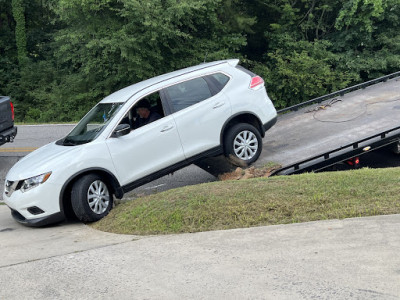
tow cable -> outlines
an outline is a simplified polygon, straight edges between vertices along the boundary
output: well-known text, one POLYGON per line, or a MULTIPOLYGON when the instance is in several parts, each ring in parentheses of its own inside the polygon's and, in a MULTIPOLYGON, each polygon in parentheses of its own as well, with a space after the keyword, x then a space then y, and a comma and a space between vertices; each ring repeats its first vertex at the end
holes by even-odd
POLYGON ((331 99, 327 104, 316 106, 318 107, 312 108, 310 109, 305 111, 305 113, 318 112, 316 111, 324 110, 329 107, 330 107, 334 104, 342 100, 337 98, 333 98, 335 99, 331 99))

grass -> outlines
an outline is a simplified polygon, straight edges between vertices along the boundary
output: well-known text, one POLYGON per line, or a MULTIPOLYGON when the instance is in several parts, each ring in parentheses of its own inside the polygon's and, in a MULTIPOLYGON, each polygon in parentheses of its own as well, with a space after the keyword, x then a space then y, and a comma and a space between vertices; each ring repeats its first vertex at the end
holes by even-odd
POLYGON ((298 175, 251 179, 247 180, 216 182, 181 188, 124 202, 113 209, 107 217, 90 226, 103 231, 124 234, 134 234, 138 235, 194 232, 302 222, 331 219, 336 219, 400 213, 400 196, 399 192, 400 168, 389 169, 365 169, 342 172, 313 173, 298 175))
POLYGON ((75 125, 80 121, 78 120, 79 121, 63 122, 46 123, 42 122, 15 122, 16 127, 17 126, 30 125, 54 125, 58 124, 65 125, 75 125))

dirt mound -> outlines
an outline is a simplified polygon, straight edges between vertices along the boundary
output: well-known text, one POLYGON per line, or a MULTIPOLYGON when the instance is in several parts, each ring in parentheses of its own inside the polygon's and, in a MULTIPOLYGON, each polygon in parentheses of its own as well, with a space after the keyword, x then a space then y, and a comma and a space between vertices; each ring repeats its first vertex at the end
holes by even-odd
POLYGON ((282 167, 279 165, 273 165, 275 166, 270 166, 262 168, 258 168, 252 167, 244 169, 239 167, 234 171, 233 172, 225 173, 219 176, 219 180, 223 181, 230 180, 244 180, 252 178, 265 177, 269 177, 272 173, 274 171, 282 167))

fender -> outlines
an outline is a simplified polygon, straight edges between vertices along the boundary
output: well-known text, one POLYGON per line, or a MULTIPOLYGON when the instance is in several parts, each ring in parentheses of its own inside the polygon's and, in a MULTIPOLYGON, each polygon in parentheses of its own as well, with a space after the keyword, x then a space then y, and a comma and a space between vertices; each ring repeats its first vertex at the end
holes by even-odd
POLYGON ((262 129, 262 123, 259 117, 257 116, 253 113, 249 111, 242 111, 244 112, 235 113, 237 114, 231 116, 224 124, 221 130, 220 137, 220 141, 221 145, 223 144, 224 136, 223 136, 227 126, 233 119, 243 116, 245 118, 250 116, 256 120, 257 124, 256 128, 258 129, 262 137, 266 136, 265 135, 265 133, 262 129))
POLYGON ((102 173, 106 173, 110 182, 111 185, 114 193, 117 198, 120 199, 124 196, 124 192, 117 179, 115 175, 106 169, 98 167, 91 167, 93 168, 88 168, 81 170, 70 177, 64 184, 62 188, 59 196, 59 200, 60 212, 64 215, 65 215, 63 202, 64 204, 64 194, 66 190, 75 179, 82 175, 86 173, 94 173, 98 172, 102 173))

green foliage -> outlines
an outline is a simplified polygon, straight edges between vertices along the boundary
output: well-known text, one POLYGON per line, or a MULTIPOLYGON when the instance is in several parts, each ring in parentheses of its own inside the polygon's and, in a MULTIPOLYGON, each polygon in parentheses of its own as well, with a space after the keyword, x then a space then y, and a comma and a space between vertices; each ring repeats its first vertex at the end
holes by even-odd
POLYGON ((334 42, 332 50, 341 54, 342 58, 342 62, 341 67, 349 70, 360 75, 362 80, 372 79, 393 72, 398 71, 400 67, 399 53, 399 32, 400 0, 383 0, 377 1, 359 0, 357 1, 351 1, 343 6, 335 23, 335 27, 338 31, 332 34, 329 39, 334 42))
POLYGON ((399 29, 400 0, 382 0, 378 1, 366 0, 315 1, 305 0, 297 1, 279 0, 277 1, 263 1, 263 7, 269 12, 262 12, 258 15, 268 18, 269 22, 259 20, 258 24, 263 24, 264 34, 268 40, 262 57, 252 57, 255 69, 266 78, 269 93, 275 104, 279 108, 295 104, 345 87, 357 83, 397 71, 400 67, 398 36, 399 29))
POLYGON ((372 32, 376 20, 382 20, 383 14, 386 7, 386 0, 353 0, 351 1, 344 1, 343 7, 340 11, 335 23, 335 27, 340 30, 344 27, 348 28, 352 26, 357 26, 363 31, 372 32))
POLYGON ((27 53, 27 42, 26 38, 25 19, 24 11, 25 11, 23 0, 12 0, 12 12, 16 23, 15 32, 15 37, 18 53, 18 61, 21 66, 26 63, 27 53))
MULTIPOLYGON (((77 120, 93 105, 103 97, 118 89, 153 76, 201 62, 207 53, 208 60, 213 60, 230 57, 245 43, 245 38, 239 33, 231 32, 218 17, 220 12, 220 2, 211 0, 185 1, 170 0, 145 2, 128 0, 120 1, 102 0, 104 1, 60 1, 52 8, 65 25, 53 34, 54 60, 54 67, 57 71, 50 71, 52 77, 39 79, 44 83, 31 90, 30 94, 38 105, 45 103, 38 121, 46 121, 54 118, 60 121, 77 120)), ((28 118, 33 117, 30 109, 28 118)))
POLYGON ((269 69, 275 71, 265 75, 271 87, 271 93, 272 99, 275 99, 275 105, 280 108, 296 104, 346 87, 354 78, 348 73, 336 70, 332 67, 337 63, 338 57, 327 49, 331 44, 328 42, 320 41, 312 42, 301 41, 292 43, 291 50, 286 52, 280 49, 278 49, 268 55, 270 59, 269 64, 269 69))
POLYGON ((243 64, 265 78, 269 94, 278 108, 298 103, 350 85, 400 70, 400 0, 273 0, 252 1, 236 0, 155 0, 151 1, 129 0, 0 0, 0 94, 10 95, 14 99, 17 120, 34 122, 75 121, 82 117, 90 107, 107 95, 123 87, 153 76, 202 62, 206 56, 207 61, 237 57, 241 58, 243 64))

